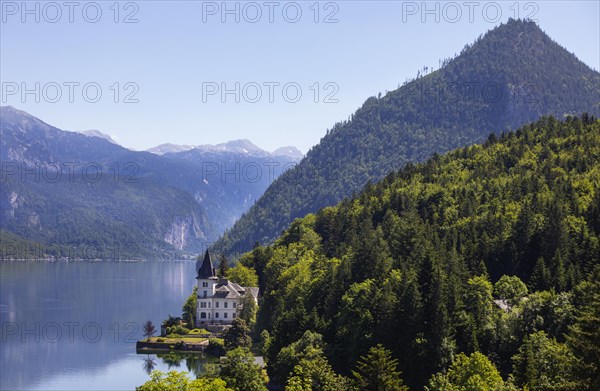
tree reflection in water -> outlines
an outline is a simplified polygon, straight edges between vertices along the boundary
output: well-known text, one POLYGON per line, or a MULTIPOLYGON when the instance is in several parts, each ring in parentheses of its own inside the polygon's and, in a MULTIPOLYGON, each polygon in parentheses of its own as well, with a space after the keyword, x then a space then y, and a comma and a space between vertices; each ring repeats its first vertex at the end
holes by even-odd
POLYGON ((174 369, 181 370, 182 362, 185 361, 185 366, 188 372, 192 373, 197 378, 204 376, 218 375, 219 369, 219 358, 205 354, 190 353, 170 351, 166 353, 160 353, 155 355, 147 355, 147 357, 143 359, 143 369, 149 374, 156 368, 157 362, 155 361, 155 357, 162 360, 163 363, 167 365, 168 370, 174 369))
POLYGON ((148 354, 146 358, 143 359, 143 367, 145 372, 146 372, 149 376, 154 369, 155 369, 156 365, 156 363, 152 357, 148 354))

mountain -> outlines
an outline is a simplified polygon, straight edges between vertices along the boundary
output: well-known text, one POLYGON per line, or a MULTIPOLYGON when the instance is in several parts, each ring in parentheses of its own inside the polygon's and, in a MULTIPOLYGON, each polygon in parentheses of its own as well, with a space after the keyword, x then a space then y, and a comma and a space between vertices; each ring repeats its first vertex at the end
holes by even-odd
POLYGON ((224 152, 241 154, 245 154, 255 156, 265 156, 269 154, 268 152, 262 149, 255 145, 250 141, 246 139, 242 139, 240 140, 233 140, 228 142, 215 145, 201 145, 197 147, 198 150, 209 152, 224 152))
POLYGON ((182 171, 184 167, 167 162, 152 154, 131 151, 98 137, 89 137, 79 133, 62 131, 26 113, 10 107, 0 107, 1 128, 0 157, 3 166, 0 196, 0 228, 20 237, 24 241, 32 241, 50 249, 48 256, 67 256, 71 258, 155 258, 179 256, 181 250, 195 242, 207 242, 213 233, 202 208, 188 192, 169 184, 171 173, 182 171))
POLYGON ((106 140, 114 144, 119 144, 111 138, 108 134, 103 133, 98 130, 95 130, 91 129, 93 130, 88 130, 80 132, 80 133, 90 137, 98 137, 106 140))
POLYGON ((197 149, 202 152, 209 153, 229 153, 242 155, 263 157, 270 156, 280 156, 289 158, 294 161, 298 161, 302 159, 303 155, 296 147, 290 146, 282 147, 277 149, 271 153, 258 147, 249 140, 245 139, 233 140, 227 142, 214 145, 207 144, 195 146, 188 145, 166 144, 162 144, 147 150, 149 152, 160 155, 171 153, 176 153, 188 151, 193 149, 197 149))
POLYGON ((600 121, 586 114, 559 121, 550 116, 498 137, 492 133, 484 144, 469 146, 392 173, 354 197, 293 222, 271 247, 258 246, 240 258, 240 263, 256 272, 262 297, 255 333, 267 336, 267 369, 272 388, 288 383, 290 376, 301 376, 305 368, 315 368, 304 359, 326 354, 316 367, 325 368, 328 360, 338 374, 352 376, 351 372, 375 345, 387 349, 398 373, 412 389, 422 389, 430 380, 430 390, 516 390, 534 384, 542 389, 597 390, 598 378, 597 356, 600 304, 600 121), (483 373, 474 365, 464 368, 463 387, 442 386, 443 375, 454 381, 462 376, 450 369, 459 354, 479 352, 493 370, 483 373), (472 378, 476 375, 490 380, 493 372, 498 386, 489 387, 472 378), (517 387, 502 386, 509 375, 517 387), (293 369, 299 362, 303 370, 293 369))
POLYGON ((272 152, 272 155, 277 156, 286 156, 299 161, 303 158, 303 156, 302 152, 295 147, 291 146, 285 146, 287 147, 283 147, 279 148, 272 152))
POLYGON ((239 217, 252 206, 270 184, 285 171, 296 165, 299 159, 282 155, 273 155, 257 147, 248 140, 237 140, 213 146, 209 145, 202 145, 186 151, 165 154, 161 157, 177 164, 181 163, 193 166, 196 173, 194 178, 179 181, 177 185, 190 192, 203 207, 214 231, 221 233, 232 226, 239 217))
POLYGON ((158 155, 162 155, 166 153, 174 153, 186 151, 194 148, 194 146, 188 145, 180 145, 168 143, 164 143, 166 144, 161 144, 155 147, 148 149, 147 152, 153 153, 158 155))
POLYGON ((295 219, 337 202, 361 190, 368 182, 381 180, 390 171, 401 168, 408 162, 423 161, 433 154, 483 141, 490 130, 498 133, 514 129, 543 115, 554 115, 560 118, 564 115, 585 112, 598 115, 600 111, 600 74, 587 66, 547 36, 535 23, 530 21, 512 20, 490 31, 471 45, 467 45, 457 57, 443 61, 442 68, 411 81, 383 96, 369 98, 347 121, 337 123, 318 144, 310 150, 299 164, 277 179, 251 209, 214 244, 213 250, 231 253, 248 251, 255 243, 269 243, 295 219))
MULTIPOLYGON (((15 254, 32 254, 31 248, 36 248, 41 257, 66 256, 73 258, 168 258, 201 251, 236 220, 262 193, 271 182, 292 163, 290 159, 239 155, 228 152, 203 152, 198 150, 159 155, 128 150, 103 138, 60 130, 22 111, 8 106, 0 108, 0 158, 2 162, 0 198, 0 233, 5 250, 8 242, 15 254)), ((5 253, 6 258, 14 257, 5 253)))

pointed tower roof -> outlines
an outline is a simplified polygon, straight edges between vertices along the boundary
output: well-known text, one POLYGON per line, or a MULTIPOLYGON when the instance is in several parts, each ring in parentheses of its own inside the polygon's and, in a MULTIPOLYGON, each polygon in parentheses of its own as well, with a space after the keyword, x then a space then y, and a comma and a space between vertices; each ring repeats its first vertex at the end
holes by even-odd
POLYGON ((198 270, 197 280, 198 279, 208 279, 213 277, 216 278, 215 268, 213 266, 211 258, 208 250, 207 250, 204 257, 202 264, 198 270))

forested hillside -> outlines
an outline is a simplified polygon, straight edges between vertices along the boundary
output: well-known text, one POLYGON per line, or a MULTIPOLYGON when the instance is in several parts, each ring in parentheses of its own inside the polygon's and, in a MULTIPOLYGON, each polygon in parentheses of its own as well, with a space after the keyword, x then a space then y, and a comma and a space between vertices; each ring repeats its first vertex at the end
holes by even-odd
POLYGON ((443 61, 441 69, 421 75, 396 90, 379 97, 371 97, 348 120, 336 124, 293 170, 287 172, 271 185, 259 200, 214 246, 214 250, 231 254, 247 252, 257 242, 265 245, 277 237, 294 219, 334 204, 362 189, 369 180, 378 181, 391 171, 402 168, 406 163, 423 161, 433 154, 484 141, 489 133, 513 130, 544 115, 553 115, 560 119, 565 114, 577 114, 586 111, 595 115, 600 115, 600 74, 588 67, 546 35, 534 22, 510 20, 469 45, 455 58, 443 61))
POLYGON ((378 184, 369 184, 360 195, 297 220, 271 247, 258 246, 241 258, 241 265, 256 270, 262 297, 255 330, 262 338, 271 385, 293 390, 345 390, 351 383, 359 389, 401 390, 402 381, 412 389, 447 390, 599 390, 600 382, 600 121, 586 114, 561 121, 548 117, 497 137, 492 134, 483 145, 469 146, 390 174, 378 184), (389 388, 369 388, 374 384, 388 384, 389 388))

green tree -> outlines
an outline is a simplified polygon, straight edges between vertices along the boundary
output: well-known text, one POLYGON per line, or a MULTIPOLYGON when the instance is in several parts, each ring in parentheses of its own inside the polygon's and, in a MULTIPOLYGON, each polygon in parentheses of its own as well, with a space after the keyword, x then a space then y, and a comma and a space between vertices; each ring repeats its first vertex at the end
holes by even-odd
POLYGON ((575 308, 572 303, 572 294, 566 292, 562 292, 558 294, 552 291, 543 291, 530 294, 527 299, 522 301, 517 308, 521 313, 521 329, 523 336, 539 331, 543 330, 549 335, 561 341, 564 339, 564 333, 566 333, 569 325, 573 323, 575 315, 575 308))
POLYGON ((531 275, 530 281, 530 285, 533 289, 531 290, 540 291, 546 290, 550 288, 552 284, 550 272, 548 268, 545 263, 544 258, 540 257, 537 261, 531 275))
POLYGON ((263 330, 260 334, 260 351, 263 356, 267 356, 268 352, 269 352, 272 341, 272 339, 268 330, 263 330))
POLYGON ((181 324, 182 320, 180 317, 175 317, 171 315, 168 315, 168 318, 162 321, 162 327, 166 328, 169 327, 176 326, 181 324))
POLYGON ((350 385, 346 378, 338 375, 334 372, 327 360, 322 353, 312 357, 306 357, 300 360, 299 364, 295 366, 290 378, 288 379, 285 391, 342 391, 350 389, 350 385))
POLYGON ((192 380, 189 384, 188 391, 233 391, 233 389, 228 387, 226 382, 222 379, 218 378, 199 378, 201 379, 192 380))
POLYGON ((253 327, 256 321, 257 311, 258 311, 258 307, 254 298, 250 294, 246 294, 242 298, 240 303, 241 307, 239 311, 239 318, 244 320, 250 328, 254 328, 253 327))
POLYGON ((381 344, 371 348, 366 356, 361 357, 357 364, 356 369, 352 373, 356 387, 360 390, 371 391, 406 391, 409 389, 403 383, 401 376, 401 372, 397 371, 398 360, 392 358, 392 353, 384 348, 381 344))
POLYGON ((186 323, 190 329, 195 328, 196 324, 196 320, 198 304, 198 297, 197 299, 198 293, 197 286, 194 286, 192 294, 188 298, 184 304, 182 311, 182 318, 186 323))
POLYGON ((516 276, 512 276, 504 275, 494 284, 494 295, 497 299, 506 300, 508 304, 512 307, 518 304, 521 299, 527 295, 528 291, 527 286, 522 282, 520 278, 516 276))
POLYGON ((250 336, 250 330, 245 321, 240 318, 236 318, 232 323, 230 328, 225 332, 224 339, 225 349, 230 350, 241 347, 242 348, 248 348, 252 345, 252 340, 250 336))
POLYGON ((432 377, 426 389, 428 391, 496 391, 504 389, 504 383, 499 372, 491 361, 485 356, 479 352, 475 352, 468 356, 462 353, 457 356, 452 363, 446 373, 438 373, 432 377))
POLYGON ((342 298, 339 311, 335 320, 339 326, 337 329, 339 351, 337 354, 342 362, 346 365, 356 361, 362 353, 366 352, 366 348, 371 343, 374 323, 373 306, 373 302, 375 298, 375 282, 371 278, 364 281, 352 284, 342 298))
POLYGON ((471 334, 472 343, 471 350, 488 349, 493 345, 495 338, 495 322, 499 314, 499 309, 494 305, 492 293, 493 289, 492 285, 485 276, 476 276, 468 280, 464 300, 468 319, 472 319, 467 329, 471 334))
POLYGON ((259 365, 254 363, 254 358, 250 351, 241 347, 229 351, 224 359, 221 371, 221 376, 226 382, 228 387, 232 388, 236 391, 267 391, 265 378, 259 365))
POLYGON ((228 269, 228 278, 232 281, 242 286, 247 287, 258 287, 258 276, 254 270, 240 263, 238 263, 235 267, 228 269))
POLYGON ((275 357, 275 359, 269 362, 269 372, 272 382, 276 384, 286 384, 288 378, 296 366, 300 364, 301 360, 305 358, 310 359, 317 357, 323 353, 323 335, 308 330, 303 334, 301 338, 280 350, 275 357))
POLYGON ((596 390, 600 389, 600 268, 597 267, 590 282, 584 282, 578 288, 579 294, 583 303, 577 317, 575 324, 570 327, 567 342, 578 359, 577 367, 579 378, 585 381, 587 389, 592 390, 596 390))
POLYGON ((556 340, 548 338, 544 332, 542 331, 527 336, 519 349, 519 353, 513 357, 513 373, 517 384, 533 391, 553 391, 557 390, 566 391, 570 390, 575 391, 581 389, 581 385, 575 380, 574 371, 575 358, 565 344, 558 343, 556 340))
POLYGON ((149 340, 156 332, 156 328, 153 323, 149 320, 143 324, 143 333, 145 337, 149 340))
POLYGON ((146 382, 142 386, 136 387, 136 391, 233 391, 233 389, 229 388, 224 380, 217 378, 202 378, 194 380, 190 379, 185 372, 170 371, 166 374, 158 370, 151 373, 151 379, 146 382))
POLYGON ((228 260, 224 253, 221 253, 220 257, 219 258, 218 275, 221 277, 227 278, 228 276, 229 269, 228 260))

